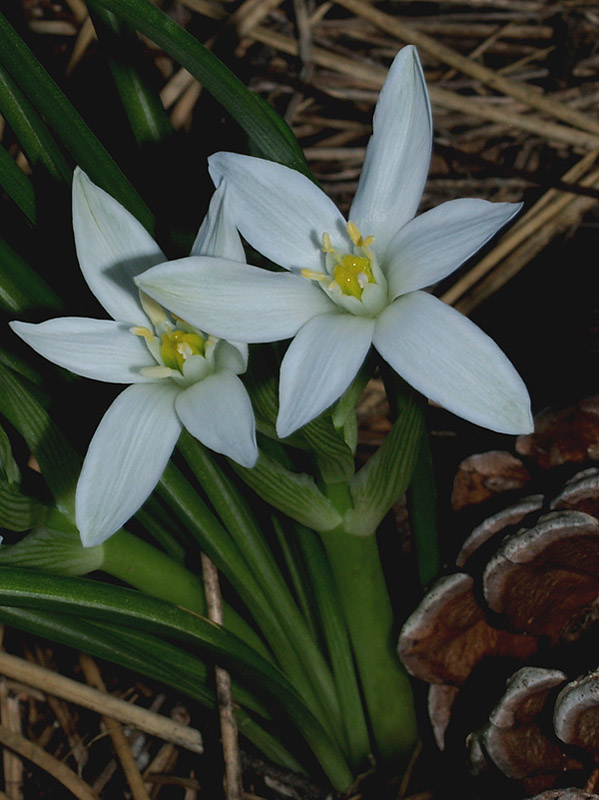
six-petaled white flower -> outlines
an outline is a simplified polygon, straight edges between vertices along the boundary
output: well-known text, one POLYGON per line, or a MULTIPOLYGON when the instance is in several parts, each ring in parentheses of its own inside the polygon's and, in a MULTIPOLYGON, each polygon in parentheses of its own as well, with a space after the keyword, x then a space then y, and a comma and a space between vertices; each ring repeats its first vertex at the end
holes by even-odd
MULTIPOLYGON (((73 223, 78 257, 86 282, 113 320, 100 320, 76 317, 55 319, 39 324, 11 322, 12 329, 41 355, 81 376, 114 383, 132 384, 116 398, 103 417, 93 437, 83 464, 76 494, 76 519, 84 546, 97 545, 116 531, 136 512, 154 488, 166 466, 183 426, 204 444, 250 468, 257 459, 254 418, 249 397, 239 377, 247 368, 247 344, 235 344, 206 335, 203 328, 167 314, 156 302, 137 290, 132 279, 140 272, 165 260, 164 254, 140 223, 122 206, 77 169, 73 184, 73 223)), ((224 186, 216 192, 191 252, 243 260, 242 243, 223 212, 224 186)))
POLYGON ((283 438, 315 417, 339 398, 355 377, 371 345, 408 383, 440 405, 477 424, 508 434, 532 431, 529 395, 514 367, 492 340, 470 321, 423 289, 452 273, 518 211, 520 205, 471 199, 452 200, 414 218, 428 172, 433 127, 427 91, 416 50, 405 46, 396 57, 379 98, 359 186, 346 222, 332 201, 304 175, 276 163, 232 153, 218 153, 210 159, 210 172, 217 186, 226 183, 229 208, 238 230, 251 246, 287 271, 277 273, 224 259, 190 258, 156 266, 136 279, 142 289, 173 312, 221 337, 235 337, 249 343, 276 341, 294 337, 282 361, 277 432, 283 438))

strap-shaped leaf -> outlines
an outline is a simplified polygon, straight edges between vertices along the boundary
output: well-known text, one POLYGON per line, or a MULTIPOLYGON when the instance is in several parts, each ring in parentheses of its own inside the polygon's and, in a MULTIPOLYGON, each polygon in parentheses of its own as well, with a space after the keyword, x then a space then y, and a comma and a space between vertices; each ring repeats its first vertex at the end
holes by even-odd
POLYGON ((35 199, 33 187, 30 180, 9 154, 4 146, 0 146, 0 184, 7 194, 23 212, 30 222, 35 223, 35 199))
POLYGON ((10 440, 4 428, 0 424, 0 467, 2 478, 7 484, 19 484, 21 479, 21 474, 18 465, 13 456, 10 440))
POLYGON ((139 145, 161 142, 172 134, 172 128, 159 96, 151 87, 146 77, 148 66, 141 43, 134 31, 120 20, 112 13, 90 3, 90 13, 101 46, 106 55, 114 82, 129 120, 134 137, 139 145))
POLYGON ((345 762, 318 721, 305 706, 301 698, 279 670, 236 637, 218 625, 169 603, 148 597, 142 593, 82 578, 69 578, 20 569, 0 568, 0 604, 28 608, 39 608, 123 625, 183 642, 197 650, 200 656, 218 662, 287 717, 305 738, 335 787, 341 790, 347 789, 353 780, 345 762))
POLYGON ((0 414, 4 415, 23 437, 31 451, 35 455, 45 480, 54 496, 57 507, 68 517, 74 520, 74 495, 80 467, 80 459, 61 433, 26 382, 0 363, 0 414))
POLYGON ((54 181, 70 183, 71 170, 66 159, 44 121, 31 103, 19 88, 6 69, 0 65, 0 107, 10 126, 17 137, 30 165, 34 168, 40 165, 54 181))
POLYGON ((153 216, 130 182, 55 82, 27 46, 10 25, 4 16, 0 13, 0 62, 9 74, 13 81, 17 83, 49 125, 80 167, 99 185, 107 190, 140 220, 151 231, 154 224, 153 216))
POLYGON ((251 470, 232 463, 233 467, 247 485, 272 506, 304 525, 318 531, 328 531, 341 524, 342 518, 331 502, 317 487, 312 477, 304 473, 297 473, 287 469, 262 451, 255 466, 251 470))
POLYGON ((296 169, 310 176, 304 156, 293 134, 283 119, 260 97, 247 89, 239 79, 212 53, 190 34, 147 0, 88 0, 90 7, 101 7, 112 11, 160 46, 202 83, 205 87, 248 134, 256 154, 296 169))
MULTIPOLYGON (((41 523, 45 515, 45 507, 35 499, 22 493, 18 485, 4 481, 0 481, 0 528, 19 532, 27 530, 41 523)), ((7 549, 6 545, 0 549, 0 562, 4 553, 7 549)))
POLYGON ((7 242, 0 238, 0 308, 11 314, 21 314, 26 311, 33 309, 59 310, 62 306, 62 302, 58 296, 46 283, 12 247, 7 242))
MULTIPOLYGON (((7 606, 0 606, 0 621, 26 632, 41 636, 107 660, 156 680, 194 699, 207 708, 216 707, 215 693, 205 685, 209 674, 205 664, 184 650, 147 633, 108 623, 77 618, 67 614, 7 606)), ((236 707, 236 718, 240 732, 274 762, 300 773, 302 769, 297 761, 273 735, 269 733, 242 708, 236 707)), ((235 702, 268 718, 266 710, 250 693, 238 685, 234 685, 235 702)))
POLYGON ((353 505, 345 514, 344 527, 348 533, 360 535, 369 535, 375 532, 379 524, 393 505, 405 492, 410 482, 417 457, 424 425, 424 417, 418 401, 414 393, 410 391, 391 430, 382 444, 356 475, 349 484, 353 505))

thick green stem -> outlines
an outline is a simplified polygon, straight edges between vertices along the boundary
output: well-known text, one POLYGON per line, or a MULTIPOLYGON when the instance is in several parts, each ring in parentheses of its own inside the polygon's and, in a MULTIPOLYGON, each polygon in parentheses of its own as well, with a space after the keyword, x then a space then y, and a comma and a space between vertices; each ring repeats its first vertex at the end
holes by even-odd
MULTIPOLYGON (((104 557, 101 570, 152 596, 169 601, 206 617, 206 603, 203 584, 199 577, 192 573, 179 563, 144 541, 124 530, 120 530, 102 544, 104 557)), ((235 634, 266 658, 270 658, 268 651, 260 638, 250 625, 229 606, 225 604, 223 610, 225 628, 235 634)))
POLYGON ((416 722, 410 681, 397 656, 395 649, 393 615, 381 565, 375 536, 355 536, 339 529, 321 535, 333 572, 349 629, 376 748, 382 760, 407 761, 417 741, 416 722))

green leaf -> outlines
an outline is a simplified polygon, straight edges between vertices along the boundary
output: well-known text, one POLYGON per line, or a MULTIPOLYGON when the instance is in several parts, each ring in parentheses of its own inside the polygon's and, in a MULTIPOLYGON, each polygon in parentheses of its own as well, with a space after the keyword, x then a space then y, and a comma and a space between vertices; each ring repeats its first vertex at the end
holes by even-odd
MULTIPOLYGON (((194 473, 207 497, 237 545, 243 557, 262 589, 267 601, 271 605, 294 648, 296 657, 304 669, 317 699, 317 705, 328 721, 329 729, 334 737, 342 726, 340 711, 336 690, 328 664, 317 646, 284 578, 265 537, 261 526, 257 522, 246 500, 235 484, 221 468, 212 454, 185 431, 180 438, 179 449, 194 473)), ((340 744, 345 747, 345 742, 341 740, 340 744)))
POLYGON ((142 593, 82 578, 69 578, 13 568, 0 568, 0 605, 35 608, 108 621, 154 634, 160 634, 191 646, 204 658, 215 660, 243 683, 249 686, 287 718, 303 735, 335 787, 340 790, 348 789, 352 781, 351 773, 321 725, 305 706, 301 698, 280 671, 237 638, 221 627, 174 605, 147 596, 142 593))
POLYGON ((10 484, 19 484, 21 479, 21 474, 18 465, 13 456, 10 440, 4 428, 0 425, 0 469, 2 472, 4 481, 10 484))
POLYGON ((309 447, 315 454, 319 471, 322 478, 326 483, 333 483, 346 481, 353 476, 355 467, 353 454, 351 450, 335 429, 329 415, 327 414, 315 419, 303 427, 299 433, 309 447))
POLYGON ((32 168, 42 167, 51 179, 59 183, 63 182, 69 184, 71 179, 71 170, 63 154, 44 121, 4 67, 0 66, 0 109, 16 136, 32 168))
POLYGON ((154 225, 152 214, 122 171, 32 52, 9 24, 4 16, 0 15, 0 62, 38 110, 77 163, 89 176, 92 180, 110 193, 141 221, 151 233, 154 225))
POLYGON ((355 476, 349 485, 353 507, 345 512, 344 529, 349 533, 359 535, 369 535, 373 533, 392 506, 405 492, 410 482, 418 454, 424 426, 424 417, 418 401, 411 389, 406 395, 398 416, 389 433, 382 444, 355 476))
POLYGON ((219 59, 172 19, 146 0, 88 0, 91 7, 98 6, 112 11, 158 45, 199 80, 246 132, 257 154, 300 171, 311 177, 303 154, 293 134, 283 119, 260 97, 247 89, 243 84, 219 59))
POLYGON ((11 314, 21 314, 32 309, 61 310, 62 302, 58 296, 45 282, 9 244, 0 238, 0 308, 11 314))
MULTIPOLYGON (((45 507, 35 499, 24 494, 16 484, 0 480, 0 528, 19 532, 27 530, 42 522, 46 511, 45 507)), ((6 550, 13 546, 2 546, 0 550, 0 562, 6 550)))
MULTIPOLYGON (((0 566, 6 566, 32 568, 63 575, 74 576, 85 575, 100 568, 103 560, 103 546, 83 548, 78 532, 74 529, 70 530, 58 530, 47 525, 39 525, 19 542, 13 545, 3 545, 0 549, 0 566)), ((2 497, 0 490, 0 509, 2 497)))
POLYGON ((90 14, 101 46, 106 55, 112 76, 138 145, 161 142, 172 134, 172 129, 167 115, 158 94, 150 88, 149 81, 144 77, 148 66, 143 48, 134 30, 124 24, 113 14, 89 2, 90 14))
MULTIPOLYGON (((41 636, 120 665, 161 683, 187 695, 207 708, 216 708, 215 693, 205 685, 208 677, 208 670, 205 664, 182 649, 149 634, 109 623, 79 619, 68 614, 6 606, 0 606, 0 621, 26 632, 41 636)), ((289 769, 299 772, 304 771, 296 759, 287 751, 278 738, 269 733, 242 708, 236 708, 236 715, 239 731, 271 760, 289 769)), ((249 692, 234 684, 234 696, 237 703, 256 711, 262 716, 268 716, 266 711, 249 692)))
POLYGON ((333 505, 317 487, 312 477, 304 473, 297 473, 286 469, 278 462, 261 452, 256 465, 250 470, 233 463, 232 466, 248 486, 272 506, 304 525, 318 531, 326 531, 337 527, 343 520, 333 505))
POLYGON ((30 180, 9 154, 5 147, 0 145, 0 184, 7 194, 23 212, 30 222, 35 223, 36 216, 35 209, 35 197, 33 187, 30 180))
MULTIPOLYGON (((228 531, 219 521, 196 490, 170 461, 159 483, 159 493, 185 525, 203 550, 227 579, 246 606, 268 643, 278 662, 293 685, 301 694, 305 702, 324 725, 329 723, 329 704, 323 703, 312 684, 311 676, 305 669, 305 658, 299 651, 303 648, 310 656, 310 651, 305 644, 305 639, 298 634, 288 620, 281 620, 277 602, 270 597, 259 576, 247 561, 245 555, 228 531)), ((325 671, 319 678, 319 682, 327 678, 325 671)))
POLYGON ((27 388, 26 382, 0 363, 0 411, 24 438, 27 445, 38 461, 42 474, 55 499, 56 505, 67 517, 74 519, 74 499, 80 464, 78 456, 56 426, 31 389, 27 388))

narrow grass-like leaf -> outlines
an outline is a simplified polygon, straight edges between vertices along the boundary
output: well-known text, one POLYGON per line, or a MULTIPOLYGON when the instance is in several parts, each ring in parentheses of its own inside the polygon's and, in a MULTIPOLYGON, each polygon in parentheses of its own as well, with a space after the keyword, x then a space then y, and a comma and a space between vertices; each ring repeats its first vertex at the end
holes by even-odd
POLYGON ((0 62, 38 110, 80 167, 99 185, 110 193, 140 220, 148 230, 152 231, 154 224, 153 216, 130 182, 55 82, 27 46, 10 25, 4 16, 0 13, 0 62))
POLYGON ((72 169, 41 116, 20 89, 4 67, 0 63, 0 108, 11 128, 17 137, 31 167, 42 167, 51 179, 58 182, 70 183, 72 169))
POLYGON ((169 603, 148 597, 142 593, 82 578, 57 577, 37 572, 17 569, 0 569, 0 604, 28 608, 38 608, 121 624, 154 634, 159 634, 190 645, 204 658, 215 660, 245 684, 249 686, 287 718, 304 736, 335 788, 345 791, 352 782, 351 773, 321 725, 304 704, 301 698, 281 672, 240 640, 219 626, 169 603))
MULTIPOLYGON (((216 708, 216 699, 213 691, 206 686, 208 670, 205 664, 182 649, 149 634, 113 624, 77 618, 67 614, 7 606, 0 606, 0 620, 14 627, 105 659, 169 686, 176 691, 183 693, 208 708, 216 708)), ((285 748, 280 740, 265 730, 243 708, 236 708, 236 716, 240 732, 269 758, 287 768, 298 772, 302 771, 300 764, 285 748)), ((267 710, 248 692, 235 684, 234 691, 236 702, 267 717, 267 710)))
POLYGON ((262 632, 278 662, 293 685, 300 692, 306 703, 324 725, 331 725, 330 717, 311 681, 311 677, 305 670, 304 661, 297 649, 302 646, 302 638, 296 635, 291 626, 283 624, 276 609, 276 602, 267 593, 237 544, 208 507, 197 491, 183 476, 171 462, 166 468, 159 485, 159 493, 183 522, 202 548, 229 581, 250 612, 256 624, 262 632))
POLYGON ((206 88, 247 133, 256 154, 296 169, 311 177, 304 156, 293 134, 285 122, 262 98, 248 90, 238 78, 212 53, 190 34, 147 0, 92 0, 90 7, 99 6, 112 11, 160 46, 202 83, 206 88))
POLYGON ((8 434, 0 424, 0 474, 3 480, 9 484, 19 484, 21 479, 21 474, 17 463, 13 456, 11 443, 8 434))
POLYGON ((143 48, 134 30, 124 24, 112 13, 89 2, 90 13, 101 46, 106 54, 111 73, 133 133, 138 145, 161 142, 172 134, 172 128, 159 96, 150 86, 145 76, 147 65, 143 48))
MULTIPOLYGON (((318 699, 319 705, 329 721, 329 729, 335 733, 342 727, 339 704, 330 669, 315 641, 293 597, 267 542, 246 501, 234 483, 220 467, 215 458, 196 440, 184 431, 179 442, 179 448, 209 499, 263 590, 267 600, 276 611, 280 623, 293 643, 298 659, 303 666, 318 699)), ((340 743, 344 748, 346 743, 341 739, 340 743)))
POLYGON ((35 395, 23 379, 13 373, 0 363, 0 412, 19 432, 36 458, 46 482, 54 496, 57 507, 68 517, 74 520, 74 499, 80 464, 79 458, 52 420, 35 395))
POLYGON ((0 238, 0 308, 11 314, 20 314, 33 309, 61 310, 62 306, 62 300, 29 265, 7 242, 0 238))
POLYGON ((349 746, 351 763, 355 768, 364 763, 370 752, 369 734, 360 692, 356 669, 343 609, 337 593, 334 578, 321 543, 313 532, 296 524, 295 532, 315 597, 322 627, 335 679, 343 715, 343 721, 349 746))
POLYGON ((31 223, 35 223, 36 216, 35 207, 35 197, 33 187, 30 180, 9 154, 5 148, 0 144, 0 184, 6 193, 20 209, 31 223))

